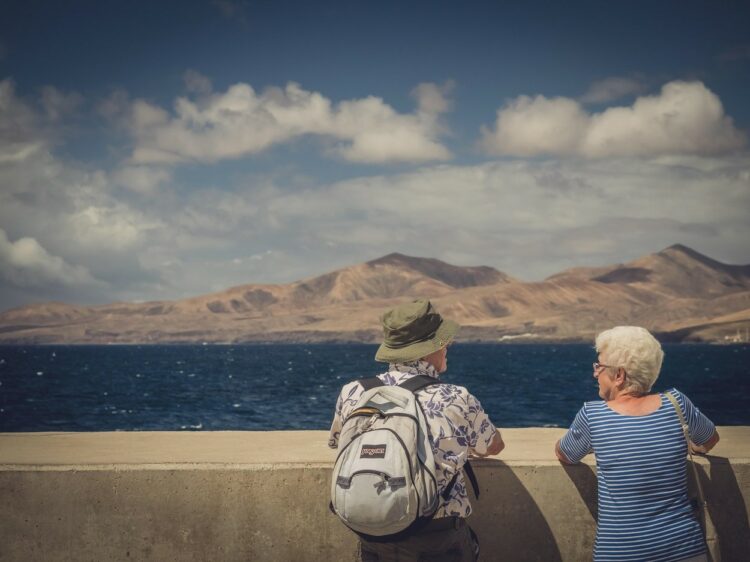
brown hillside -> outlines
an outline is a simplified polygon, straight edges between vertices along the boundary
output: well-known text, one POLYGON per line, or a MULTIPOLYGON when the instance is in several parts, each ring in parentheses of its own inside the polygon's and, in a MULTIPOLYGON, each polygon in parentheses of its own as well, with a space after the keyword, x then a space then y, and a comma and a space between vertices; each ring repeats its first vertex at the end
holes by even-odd
POLYGON ((547 280, 566 279, 587 279, 609 284, 633 286, 665 293, 673 296, 706 298, 750 289, 750 266, 739 266, 724 264, 701 254, 685 246, 677 244, 655 253, 624 264, 600 268, 575 268, 552 276, 547 280))
POLYGON ((639 324, 669 339, 708 339, 719 341, 750 323, 743 311, 750 309, 750 267, 722 264, 679 244, 628 263, 608 267, 571 269, 536 283, 522 283, 490 267, 459 267, 437 260, 394 254, 286 285, 245 285, 184 300, 141 303, 123 303, 86 307, 52 303, 18 308, 0 314, 0 341, 42 343, 316 341, 377 341, 380 332, 378 318, 384 310, 409 298, 430 297, 442 312, 463 325, 460 338, 490 341, 589 341, 597 331, 619 324, 639 324))

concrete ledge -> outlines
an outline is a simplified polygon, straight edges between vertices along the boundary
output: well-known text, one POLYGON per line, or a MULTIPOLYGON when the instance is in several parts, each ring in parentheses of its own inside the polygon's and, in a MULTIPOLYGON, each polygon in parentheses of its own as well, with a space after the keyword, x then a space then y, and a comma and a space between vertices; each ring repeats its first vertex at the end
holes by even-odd
MULTIPOLYGON (((208 560, 299 561, 356 560, 356 538, 327 510, 330 472, 335 453, 326 447, 327 432, 149 432, 0 434, 0 561, 123 560, 204 561, 208 560)), ((504 430, 507 448, 499 457, 475 462, 482 492, 470 521, 480 537, 485 560, 590 560, 595 525, 596 481, 593 457, 576 467, 562 467, 555 459, 551 446, 564 430, 535 428, 504 430)), ((748 516, 750 500, 750 427, 722 427, 722 440, 710 456, 697 460, 710 500, 710 510, 721 535, 724 560, 746 560, 750 547, 748 516)))

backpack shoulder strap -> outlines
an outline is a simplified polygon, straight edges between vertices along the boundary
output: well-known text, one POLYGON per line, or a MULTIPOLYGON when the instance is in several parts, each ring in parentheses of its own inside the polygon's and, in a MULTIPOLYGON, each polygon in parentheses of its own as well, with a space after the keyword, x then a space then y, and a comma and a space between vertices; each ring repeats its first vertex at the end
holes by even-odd
POLYGON ((357 382, 363 387, 365 391, 375 388, 379 386, 384 386, 384 383, 377 377, 370 377, 366 378, 360 379, 357 382))
POLYGON ((404 388, 414 393, 419 390, 427 386, 435 384, 441 384, 441 381, 435 378, 425 375, 418 375, 409 379, 398 385, 399 387, 404 388))
POLYGON ((444 501, 448 501, 449 498, 458 478, 459 474, 462 470, 470 482, 476 498, 479 499, 480 491, 476 475, 470 462, 467 460, 461 469, 457 470, 452 478, 446 486, 441 495, 444 501))
POLYGON ((472 466, 468 460, 467 460, 463 467, 464 471, 470 482, 474 491, 476 498, 479 500, 480 492, 478 481, 475 473, 472 466))

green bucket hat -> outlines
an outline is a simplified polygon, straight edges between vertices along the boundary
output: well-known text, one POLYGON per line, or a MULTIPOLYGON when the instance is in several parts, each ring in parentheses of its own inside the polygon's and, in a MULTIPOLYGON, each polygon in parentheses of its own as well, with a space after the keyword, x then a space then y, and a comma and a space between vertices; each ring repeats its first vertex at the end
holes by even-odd
POLYGON ((392 363, 415 361, 432 353, 444 347, 450 343, 458 331, 460 326, 454 321, 443 319, 431 304, 429 300, 421 299, 401 305, 385 313, 382 317, 384 336, 383 342, 374 356, 377 361, 392 363))

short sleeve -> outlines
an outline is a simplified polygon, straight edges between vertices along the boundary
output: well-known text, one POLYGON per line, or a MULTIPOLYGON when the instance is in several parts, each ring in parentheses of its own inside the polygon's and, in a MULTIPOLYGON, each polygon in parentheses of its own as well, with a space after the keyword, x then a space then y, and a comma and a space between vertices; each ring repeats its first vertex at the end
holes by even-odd
POLYGON ((701 445, 707 442, 713 435, 715 431, 715 424, 708 418, 691 402, 689 398, 676 389, 674 389, 682 406, 691 441, 697 445, 701 445))
POLYGON ((338 448, 338 442, 343 426, 344 421, 356 404, 360 396, 363 389, 361 385, 356 380, 343 386, 337 400, 329 436, 328 446, 334 449, 338 448))
POLYGON ((343 396, 341 393, 337 399, 334 415, 331 426, 329 435, 328 446, 334 449, 338 448, 338 442, 343 425, 342 414, 343 396))
POLYGON ((585 404, 579 411, 565 436, 560 440, 560 449, 569 461, 577 463, 587 455, 591 449, 591 435, 585 404))
POLYGON ((480 455, 485 455, 496 434, 496 428, 487 415, 480 403, 478 399, 469 393, 467 399, 467 404, 465 416, 471 430, 469 433, 469 446, 472 451, 480 455))

